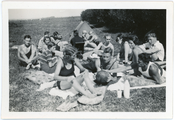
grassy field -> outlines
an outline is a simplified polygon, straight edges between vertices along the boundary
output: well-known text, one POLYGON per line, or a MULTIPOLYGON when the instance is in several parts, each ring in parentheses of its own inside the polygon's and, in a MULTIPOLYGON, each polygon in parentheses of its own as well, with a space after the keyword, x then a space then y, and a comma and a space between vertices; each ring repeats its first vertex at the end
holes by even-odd
MULTIPOLYGON (((17 56, 17 50, 9 49, 9 81, 10 85, 9 86, 10 90, 9 97, 10 95, 9 102, 9 111, 12 112, 57 112, 56 108, 64 101, 62 98, 49 95, 49 88, 43 91, 37 92, 36 90, 39 86, 31 82, 24 79, 24 78, 20 75, 26 71, 25 68, 19 66, 17 56)), ((166 112, 166 87, 161 88, 139 89, 135 90, 131 90, 131 98, 129 99, 122 98, 120 99, 117 98, 117 91, 107 91, 104 101, 97 105, 84 105, 80 104, 76 107, 70 110, 70 112, 128 112, 166 112)), ((49 18, 45 19, 27 20, 9 21, 9 41, 13 41, 17 45, 23 44, 22 43, 24 35, 28 34, 32 36, 33 43, 37 44, 39 40, 43 35, 44 31, 48 30, 51 34, 55 31, 57 31, 63 35, 63 40, 68 40, 69 35, 72 30, 78 25, 80 21, 80 17, 72 17, 68 18, 49 18)), ((104 28, 94 28, 94 30, 98 36, 102 39, 105 34, 108 34, 103 32, 104 28)), ((117 52, 117 45, 115 39, 117 34, 111 33, 114 40, 112 42, 114 45, 116 50, 115 53, 117 52)))

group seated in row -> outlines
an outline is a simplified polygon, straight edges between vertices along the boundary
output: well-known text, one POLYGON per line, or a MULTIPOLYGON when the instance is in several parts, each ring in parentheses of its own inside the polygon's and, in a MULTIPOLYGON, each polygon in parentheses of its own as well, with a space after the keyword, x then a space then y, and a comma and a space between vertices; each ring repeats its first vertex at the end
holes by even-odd
MULTIPOLYGON (((68 89, 75 83, 78 90, 82 93, 87 94, 82 91, 81 90, 75 79, 85 79, 80 77, 75 76, 74 72, 75 70, 74 66, 77 66, 80 70, 80 72, 89 71, 93 72, 97 72, 102 70, 106 70, 106 72, 111 73, 116 73, 126 71, 129 69, 135 69, 135 75, 142 75, 147 78, 150 78, 154 80, 159 84, 164 83, 166 79, 165 72, 160 66, 153 62, 159 60, 163 61, 164 55, 164 50, 162 45, 157 39, 154 32, 147 35, 148 43, 139 46, 135 45, 132 40, 125 41, 124 44, 129 46, 132 50, 134 58, 133 62, 130 66, 122 67, 119 66, 117 57, 114 56, 114 48, 110 41, 112 36, 105 36, 106 40, 104 43, 99 43, 97 47, 101 52, 99 52, 97 57, 94 62, 91 62, 87 64, 81 64, 77 56, 78 50, 74 46, 74 40, 78 40, 73 38, 71 41, 72 45, 67 43, 62 49, 62 51, 56 50, 56 45, 47 35, 40 40, 47 46, 43 47, 42 45, 41 54, 37 51, 41 49, 38 44, 38 50, 31 42, 31 36, 27 34, 24 38, 24 44, 18 47, 18 56, 20 61, 20 65, 26 66, 26 69, 29 69, 31 67, 35 68, 39 60, 42 64, 46 59, 46 64, 43 66, 48 66, 48 68, 53 68, 54 78, 56 82, 53 86, 57 86, 60 89, 64 90, 68 89), (149 49, 146 49, 146 45, 150 45, 149 49)), ((117 76, 115 75, 109 77, 108 81, 112 80, 113 81, 117 81, 117 76)), ((127 50, 126 47, 124 47, 124 50, 127 50)), ((75 36, 76 39, 76 33, 75 36)))

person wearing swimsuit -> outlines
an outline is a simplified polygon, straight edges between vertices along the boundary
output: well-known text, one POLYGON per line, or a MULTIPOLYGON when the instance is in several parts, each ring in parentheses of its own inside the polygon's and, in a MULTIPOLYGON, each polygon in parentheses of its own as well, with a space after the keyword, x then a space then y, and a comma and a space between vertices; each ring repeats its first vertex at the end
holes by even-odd
POLYGON ((139 71, 143 76, 147 78, 151 78, 155 80, 158 84, 161 84, 165 82, 166 80, 166 71, 163 69, 157 64, 153 62, 151 62, 152 58, 150 54, 144 53, 140 54, 139 54, 138 58, 139 57, 138 63, 139 71))
POLYGON ((88 71, 79 63, 79 61, 76 57, 77 52, 78 52, 76 48, 70 45, 66 45, 66 46, 63 52, 63 58, 58 58, 57 66, 54 75, 54 79, 56 80, 56 84, 53 85, 53 87, 57 86, 59 89, 64 90, 70 89, 72 87, 76 88, 74 89, 81 93, 88 97, 95 97, 96 95, 94 90, 93 89, 89 80, 86 79, 88 78, 84 78, 84 74, 88 71), (81 87, 81 85, 84 80, 87 86, 89 86, 91 93, 88 92, 81 87), (80 69, 80 73, 82 73, 78 76, 75 76, 74 71, 75 71, 74 67, 75 65, 80 69))
POLYGON ((112 56, 114 56, 114 47, 111 43, 110 40, 111 42, 111 36, 110 35, 106 35, 105 37, 105 41, 106 42, 102 43, 103 42, 99 43, 99 45, 95 48, 94 52, 99 55, 102 55, 105 48, 106 48, 110 47, 112 50, 112 56))
POLYGON ((28 68, 29 70, 30 66, 38 64, 37 63, 38 53, 36 48, 35 46, 31 44, 31 36, 29 35, 25 35, 24 38, 24 44, 20 45, 18 49, 18 55, 19 61, 19 65, 26 67, 27 70, 28 68))
POLYGON ((118 64, 117 59, 112 57, 112 50, 109 46, 108 48, 105 48, 103 53, 102 57, 96 60, 95 63, 95 64, 97 71, 99 71, 103 69, 106 70, 114 69, 118 68, 118 64))

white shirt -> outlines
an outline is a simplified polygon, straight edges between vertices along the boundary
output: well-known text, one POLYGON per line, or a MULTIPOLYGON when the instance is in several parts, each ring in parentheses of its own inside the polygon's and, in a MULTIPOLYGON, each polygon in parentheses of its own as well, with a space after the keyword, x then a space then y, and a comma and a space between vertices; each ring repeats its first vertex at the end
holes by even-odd
POLYGON ((164 57, 164 48, 162 44, 158 41, 151 47, 151 49, 158 48, 160 50, 156 53, 158 58, 162 61, 163 61, 164 57))

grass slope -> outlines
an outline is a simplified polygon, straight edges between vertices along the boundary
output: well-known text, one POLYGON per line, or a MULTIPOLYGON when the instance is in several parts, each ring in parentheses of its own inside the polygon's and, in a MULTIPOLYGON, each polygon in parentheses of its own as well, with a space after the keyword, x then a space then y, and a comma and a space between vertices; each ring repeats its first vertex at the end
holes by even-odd
MULTIPOLYGON (((9 84, 10 88, 9 97, 10 95, 9 102, 9 111, 12 112, 57 112, 56 108, 65 100, 57 96, 49 96, 49 88, 43 91, 37 92, 36 90, 39 86, 34 84, 31 82, 24 79, 19 75, 25 72, 25 68, 19 66, 17 56, 17 50, 13 50, 9 49, 9 84)), ((157 112, 166 112, 166 87, 156 88, 145 89, 131 90, 131 98, 129 99, 122 98, 120 99, 117 98, 117 91, 107 91, 104 101, 97 105, 84 105, 80 104, 75 108, 71 109, 70 112, 93 112, 91 111, 100 112, 157 112)), ((37 44, 39 40, 43 35, 44 31, 49 30, 51 34, 52 32, 57 31, 63 35, 64 40, 68 40, 68 36, 65 35, 69 34, 80 22, 80 17, 71 17, 69 18, 52 18, 37 20, 29 20, 9 21, 9 41, 15 41, 14 45, 15 44, 22 44, 23 38, 25 34, 30 34, 34 43, 37 44)), ((103 28, 94 28, 94 30, 103 41, 103 37, 106 33, 102 32, 103 28)), ((112 42, 115 46, 116 52, 118 47, 114 39, 112 42)), ((111 34, 115 39, 117 34, 111 34)))

